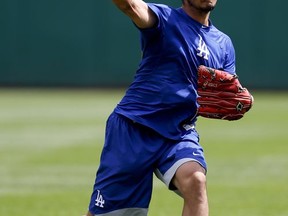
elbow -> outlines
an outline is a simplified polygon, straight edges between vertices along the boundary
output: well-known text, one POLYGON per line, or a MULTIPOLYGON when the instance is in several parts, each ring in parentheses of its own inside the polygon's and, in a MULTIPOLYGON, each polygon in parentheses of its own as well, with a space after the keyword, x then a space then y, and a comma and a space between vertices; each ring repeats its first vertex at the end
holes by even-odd
POLYGON ((112 0, 115 5, 123 12, 126 14, 129 14, 132 10, 133 12, 133 1, 117 0, 112 0))

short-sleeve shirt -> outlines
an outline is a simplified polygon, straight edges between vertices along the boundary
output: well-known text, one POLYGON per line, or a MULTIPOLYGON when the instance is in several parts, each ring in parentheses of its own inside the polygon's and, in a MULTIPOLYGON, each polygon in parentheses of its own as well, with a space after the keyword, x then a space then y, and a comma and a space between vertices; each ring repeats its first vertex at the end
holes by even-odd
POLYGON ((153 129, 165 137, 176 140, 180 139, 183 133, 182 126, 183 122, 188 121, 195 124, 198 105, 197 100, 197 68, 202 65, 227 71, 233 74, 235 73, 235 52, 231 40, 227 35, 220 31, 209 20, 209 26, 204 26, 186 14, 182 8, 173 8, 165 5, 159 4, 148 3, 149 8, 156 14, 158 21, 155 27, 147 29, 139 29, 141 38, 141 47, 143 55, 133 81, 126 92, 123 98, 115 108, 115 112, 125 116, 133 121, 144 125, 153 129))

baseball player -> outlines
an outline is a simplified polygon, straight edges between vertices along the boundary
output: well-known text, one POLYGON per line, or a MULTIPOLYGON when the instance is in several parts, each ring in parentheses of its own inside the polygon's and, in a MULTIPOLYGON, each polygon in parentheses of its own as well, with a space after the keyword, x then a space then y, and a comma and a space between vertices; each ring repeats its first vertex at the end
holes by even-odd
POLYGON ((113 0, 114 4, 131 19, 141 34, 141 45, 143 56, 133 82, 129 87, 124 96, 107 120, 104 146, 102 151, 100 165, 98 169, 87 216, 146 216, 151 198, 153 173, 171 189, 184 198, 182 216, 208 216, 208 202, 206 188, 206 175, 207 167, 203 152, 195 126, 199 106, 197 99, 198 66, 203 65, 235 74, 235 55, 233 46, 230 38, 215 27, 209 18, 210 13, 215 7, 217 0, 182 0, 182 7, 174 8, 161 4, 147 3, 141 0, 113 0))

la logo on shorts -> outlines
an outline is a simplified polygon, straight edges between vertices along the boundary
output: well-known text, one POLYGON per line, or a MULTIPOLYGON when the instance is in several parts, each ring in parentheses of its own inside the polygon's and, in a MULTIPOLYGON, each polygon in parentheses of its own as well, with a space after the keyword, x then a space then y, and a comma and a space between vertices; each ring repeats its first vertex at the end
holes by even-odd
POLYGON ((97 190, 97 196, 95 200, 95 205, 99 207, 104 208, 105 200, 104 201, 102 194, 101 196, 100 190, 97 190))

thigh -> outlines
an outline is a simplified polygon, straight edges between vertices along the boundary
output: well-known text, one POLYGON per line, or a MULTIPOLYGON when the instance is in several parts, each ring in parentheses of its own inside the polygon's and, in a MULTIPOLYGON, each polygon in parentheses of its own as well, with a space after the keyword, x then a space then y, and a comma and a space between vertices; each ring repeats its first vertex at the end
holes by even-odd
POLYGON ((115 215, 127 215, 122 212, 129 211, 131 215, 135 215, 130 212, 142 212, 136 215, 146 215, 149 204, 151 198, 154 164, 156 160, 155 154, 159 149, 157 142, 161 142, 158 135, 153 131, 116 114, 112 114, 107 121, 106 129, 105 144, 101 156, 100 165, 97 173, 93 191, 89 208, 92 213, 102 215, 115 215))
POLYGON ((165 183, 171 190, 176 190, 176 188, 173 184, 172 180, 175 175, 176 171, 185 163, 193 161, 196 167, 203 170, 206 174, 207 166, 204 155, 203 149, 199 143, 199 135, 195 129, 190 129, 192 130, 187 131, 186 135, 183 136, 182 140, 173 142, 171 142, 170 147, 163 155, 155 171, 155 173, 159 179, 165 183))

